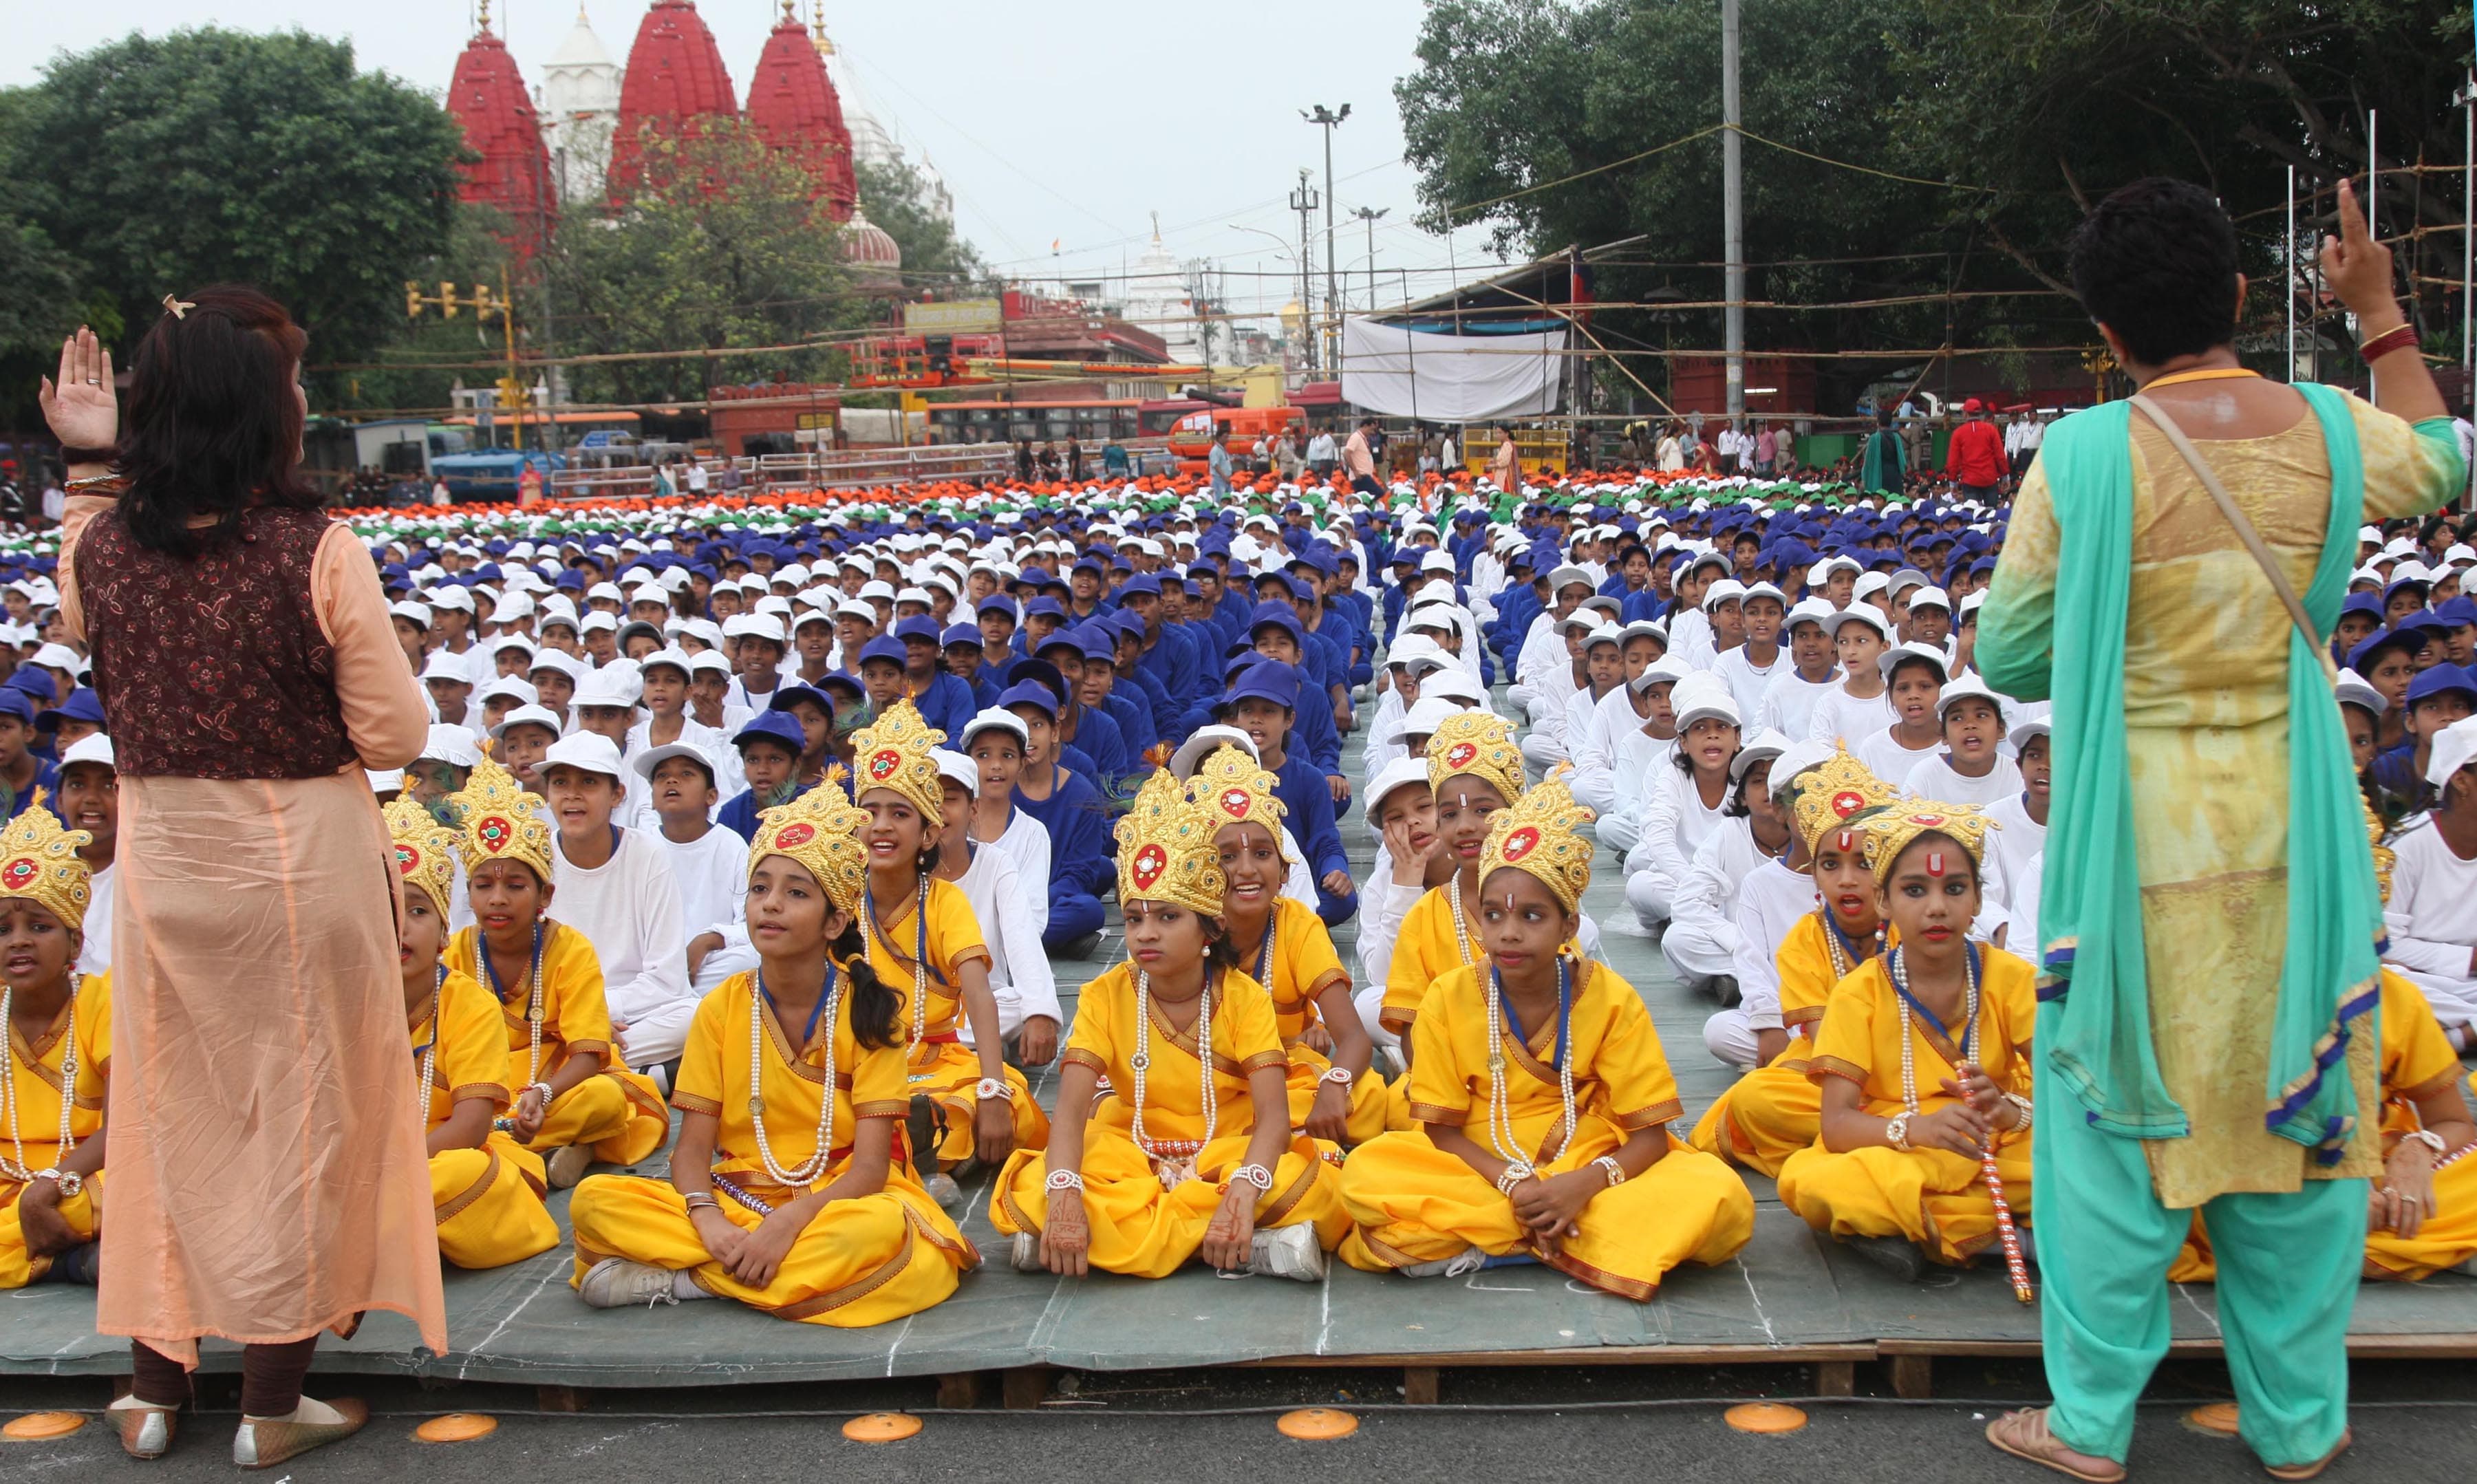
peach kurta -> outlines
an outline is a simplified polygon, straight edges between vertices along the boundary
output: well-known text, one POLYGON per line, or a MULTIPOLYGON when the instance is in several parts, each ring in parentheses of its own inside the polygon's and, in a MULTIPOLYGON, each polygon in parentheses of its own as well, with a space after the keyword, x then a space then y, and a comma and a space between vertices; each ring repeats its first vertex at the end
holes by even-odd
MULTIPOLYGON (((349 1327, 368 1309, 411 1316, 432 1350, 445 1350, 445 1321, 427 1162, 405 1027, 394 927, 397 893, 388 835, 358 767, 325 778, 224 780, 123 774, 115 880, 112 1214, 105 1226, 96 1326, 194 1366, 198 1336, 276 1344, 349 1327)), ((375 572, 348 527, 334 525, 317 545, 309 606, 335 655, 335 690, 345 732, 367 768, 399 768, 418 756, 428 724, 421 697, 394 639, 375 572)), ((72 556, 80 532, 110 502, 83 497, 68 503, 59 569, 65 621, 86 637, 72 556)))

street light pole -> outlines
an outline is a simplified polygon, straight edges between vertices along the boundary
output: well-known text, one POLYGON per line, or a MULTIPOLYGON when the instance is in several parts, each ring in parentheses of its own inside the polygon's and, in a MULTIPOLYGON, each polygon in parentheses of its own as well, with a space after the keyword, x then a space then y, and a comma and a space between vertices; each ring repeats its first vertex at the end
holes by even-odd
POLYGON ((1744 324, 1745 272, 1743 244, 1739 76, 1740 47, 1739 0, 1722 0, 1722 70, 1724 197, 1724 321, 1726 363, 1726 407, 1733 428, 1745 412, 1744 324))
POLYGON ((1377 220, 1389 214, 1389 209, 1372 209, 1363 206, 1355 211, 1354 215, 1365 224, 1367 237, 1369 283, 1370 294, 1368 309, 1371 314, 1375 307, 1376 293, 1374 286, 1375 272, 1373 241, 1373 227, 1377 220))
POLYGON ((1311 239, 1312 215, 1319 201, 1318 194, 1310 184, 1310 172, 1302 166, 1298 186, 1290 194, 1289 205, 1300 216, 1299 268, 1302 327, 1307 339, 1307 365, 1311 372, 1319 368, 1318 338, 1314 308, 1311 239))
POLYGON ((1338 335, 1338 300, 1334 239, 1335 211, 1332 149, 1331 145, 1333 130, 1350 116, 1351 106, 1345 102, 1337 113, 1320 104, 1314 105, 1313 111, 1301 111, 1302 118, 1320 127, 1324 137, 1325 175, 1324 186, 1327 335, 1338 335))

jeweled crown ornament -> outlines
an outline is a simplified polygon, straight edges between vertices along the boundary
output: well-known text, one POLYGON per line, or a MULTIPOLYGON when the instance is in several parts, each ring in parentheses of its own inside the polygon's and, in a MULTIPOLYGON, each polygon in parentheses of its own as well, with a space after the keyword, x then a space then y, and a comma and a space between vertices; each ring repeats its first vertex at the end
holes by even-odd
POLYGON ((929 725, 909 697, 899 697, 869 725, 852 735, 856 795, 877 788, 890 790, 913 805, 927 821, 938 821, 942 817, 942 788, 935 749, 947 740, 945 733, 929 725))
POLYGON ((1525 785, 1521 754, 1513 740, 1513 723, 1487 711, 1464 711, 1443 718, 1431 735, 1425 752, 1431 788, 1440 789, 1452 776, 1467 775, 1495 787, 1509 806, 1522 794, 1525 785))
POLYGON ((513 774, 497 761, 484 756, 474 767, 463 789, 447 797, 457 817, 457 846, 468 874, 491 861, 513 860, 530 867, 544 883, 555 879, 555 857, 551 829, 538 811, 537 797, 525 792, 513 774))
POLYGON ((1218 824, 1210 815, 1189 802, 1184 788, 1166 768, 1154 771, 1116 826, 1118 896, 1122 904, 1138 898, 1179 905, 1208 917, 1222 914, 1227 885, 1213 839, 1218 824))
POLYGON ((817 880, 836 908, 856 916, 861 912, 867 882, 867 849, 860 835, 869 817, 844 795, 839 767, 831 770, 825 782, 790 802, 763 811, 749 853, 748 868, 751 874, 764 858, 777 854, 797 862, 817 880))
POLYGON ((1186 788, 1189 802, 1204 813, 1213 831, 1233 823, 1257 823, 1278 839, 1283 828, 1284 807, 1276 792, 1277 779, 1244 749, 1234 744, 1216 748, 1196 767, 1186 788))
POLYGON ((1795 827, 1810 855, 1814 854, 1824 834, 1838 829, 1852 828, 1868 813, 1898 802, 1898 789, 1881 779, 1843 747, 1839 745, 1831 758, 1796 778, 1792 811, 1795 827))
POLYGON ((1539 880, 1569 912, 1574 911, 1590 879, 1592 840, 1581 832, 1596 817, 1593 811, 1575 800, 1562 776, 1552 776, 1532 788, 1508 808, 1492 813, 1480 858, 1479 880, 1483 893, 1492 873, 1502 869, 1518 869, 1539 880))
POLYGON ((391 836, 393 863, 398 876, 407 888, 424 891, 442 918, 449 914, 458 840, 455 832, 440 824, 426 807, 408 796, 401 796, 381 811, 391 836))
POLYGON ((91 897, 91 869, 76 852, 92 842, 90 831, 65 829, 44 801, 44 791, 38 789, 24 810, 0 832, 0 896, 31 901, 46 908, 71 931, 81 931, 91 897))
MULTIPOLYGON (((1953 840, 1967 856, 1974 868, 1983 861, 1987 832, 2000 826, 1975 808, 1928 800, 1911 800, 1869 816, 1861 822, 1865 833, 1864 851, 1867 866, 1879 884, 1887 880, 1902 853, 1916 840, 1930 833, 1953 840)), ((1931 855, 1928 868, 1932 874, 1942 875, 1949 868, 1931 855)))

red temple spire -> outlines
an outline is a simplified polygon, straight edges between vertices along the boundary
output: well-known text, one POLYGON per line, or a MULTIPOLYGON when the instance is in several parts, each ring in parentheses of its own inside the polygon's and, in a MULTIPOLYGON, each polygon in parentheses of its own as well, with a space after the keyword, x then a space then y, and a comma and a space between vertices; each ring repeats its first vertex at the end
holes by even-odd
POLYGON ((737 119, 737 96, 714 39, 690 0, 655 0, 643 18, 630 51, 622 85, 617 125, 611 150, 609 181, 613 202, 624 201, 643 180, 645 140, 648 134, 671 138, 691 137, 713 119, 737 119))
POLYGON ((783 15, 761 54, 748 97, 747 119, 754 131, 778 152, 794 160, 810 174, 836 222, 850 218, 858 195, 851 138, 843 118, 840 104, 818 51, 793 13, 791 0, 785 0, 783 15))
POLYGON ((467 145, 481 159, 463 166, 461 200, 502 212, 510 223, 509 246, 522 258, 531 258, 542 244, 548 218, 556 210, 557 192, 537 114, 516 63, 502 40, 489 32, 488 0, 484 1, 477 32, 458 59, 446 99, 448 109, 463 126, 467 145))

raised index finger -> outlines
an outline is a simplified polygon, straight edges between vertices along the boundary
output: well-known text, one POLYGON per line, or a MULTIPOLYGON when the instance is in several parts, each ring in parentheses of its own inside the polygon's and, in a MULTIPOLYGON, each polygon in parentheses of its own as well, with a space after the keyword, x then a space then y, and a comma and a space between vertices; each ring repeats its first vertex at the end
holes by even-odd
POLYGON ((2367 244, 2369 237, 2366 220, 2350 181, 2343 177, 2338 185, 2338 211, 2341 232, 2341 242, 2344 250, 2353 252, 2367 244))

